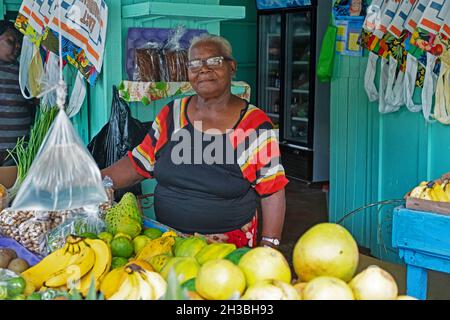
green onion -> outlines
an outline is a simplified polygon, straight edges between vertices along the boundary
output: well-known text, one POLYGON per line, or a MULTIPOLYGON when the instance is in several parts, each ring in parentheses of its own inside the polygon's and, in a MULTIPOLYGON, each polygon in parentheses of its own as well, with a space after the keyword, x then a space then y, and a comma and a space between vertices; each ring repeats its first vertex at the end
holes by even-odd
POLYGON ((26 141, 25 137, 19 138, 16 145, 12 151, 8 150, 9 155, 13 158, 17 166, 17 177, 14 186, 9 191, 10 195, 15 195, 26 177, 33 161, 49 129, 59 110, 56 106, 51 108, 39 108, 37 113, 35 122, 31 129, 29 140, 26 141))

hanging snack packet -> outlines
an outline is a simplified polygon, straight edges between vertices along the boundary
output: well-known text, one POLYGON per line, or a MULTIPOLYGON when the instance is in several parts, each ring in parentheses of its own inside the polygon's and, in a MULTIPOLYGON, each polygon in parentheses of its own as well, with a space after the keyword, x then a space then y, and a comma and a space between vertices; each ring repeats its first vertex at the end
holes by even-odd
POLYGON ((163 79, 166 79, 165 74, 165 70, 163 64, 162 52, 161 48, 161 44, 156 42, 149 42, 142 47, 135 50, 135 67, 133 75, 133 81, 150 82, 156 82, 163 81, 163 79))
POLYGON ((30 168, 29 172, 12 204, 12 210, 56 211, 81 208, 87 205, 98 205, 107 201, 107 196, 102 184, 100 171, 94 160, 75 131, 65 112, 61 109, 46 136, 30 168))
POLYGON ((166 71, 167 77, 166 81, 172 82, 170 81, 179 82, 188 81, 188 71, 187 67, 188 63, 188 54, 187 49, 183 48, 180 42, 180 40, 185 33, 186 33, 186 29, 181 25, 174 29, 169 37, 168 41, 164 48, 164 54, 166 71))

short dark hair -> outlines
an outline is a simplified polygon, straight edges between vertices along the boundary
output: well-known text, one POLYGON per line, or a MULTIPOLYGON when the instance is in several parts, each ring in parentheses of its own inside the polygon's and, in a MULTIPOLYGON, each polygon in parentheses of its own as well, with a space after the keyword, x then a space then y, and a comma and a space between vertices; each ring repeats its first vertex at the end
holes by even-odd
POLYGON ((16 29, 14 23, 10 22, 12 21, 4 20, 0 20, 0 36, 4 34, 6 31, 10 30, 14 32, 15 33, 17 37, 21 38, 22 34, 16 29))

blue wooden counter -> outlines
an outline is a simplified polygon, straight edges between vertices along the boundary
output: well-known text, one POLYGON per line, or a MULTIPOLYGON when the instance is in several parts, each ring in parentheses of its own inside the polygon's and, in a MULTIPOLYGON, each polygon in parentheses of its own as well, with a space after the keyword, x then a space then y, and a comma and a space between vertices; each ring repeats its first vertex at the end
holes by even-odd
POLYGON ((445 273, 450 273, 450 215, 411 210, 401 207, 394 209, 392 224, 392 231, 393 247, 398 248, 400 257, 407 264, 407 294, 420 299, 426 299, 427 291, 427 270, 432 270, 445 273))

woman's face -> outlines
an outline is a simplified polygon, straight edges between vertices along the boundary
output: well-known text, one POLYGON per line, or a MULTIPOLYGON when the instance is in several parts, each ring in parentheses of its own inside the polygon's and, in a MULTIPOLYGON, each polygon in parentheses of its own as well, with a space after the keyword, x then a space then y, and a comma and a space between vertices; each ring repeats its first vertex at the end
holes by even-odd
POLYGON ((17 36, 14 31, 8 29, 8 30, 3 33, 0 37, 0 61, 7 63, 11 63, 15 62, 20 54, 21 46, 20 40, 17 36))
MULTIPOLYGON (((193 88, 200 97, 205 98, 211 98, 218 97, 227 91, 230 91, 232 78, 236 69, 236 65, 235 61, 223 60, 221 66, 217 67, 210 67, 203 63, 203 66, 198 70, 188 69, 188 74, 189 80, 193 88)), ((221 56, 225 57, 224 53, 220 50, 220 46, 214 43, 207 43, 200 43, 192 48, 191 51, 190 61, 200 59, 205 60, 209 58, 221 56)))

